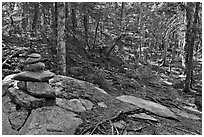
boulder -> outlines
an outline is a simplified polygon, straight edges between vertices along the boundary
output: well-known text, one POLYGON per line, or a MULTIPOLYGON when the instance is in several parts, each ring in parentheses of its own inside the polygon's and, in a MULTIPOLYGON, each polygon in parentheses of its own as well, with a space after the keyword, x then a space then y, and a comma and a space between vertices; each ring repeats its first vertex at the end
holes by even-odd
POLYGON ((32 96, 25 92, 25 91, 13 88, 10 88, 8 89, 11 97, 14 103, 15 103, 23 107, 30 109, 41 107, 45 105, 45 101, 47 101, 43 98, 36 98, 32 96))
POLYGON ((2 109, 3 113, 8 114, 12 112, 15 112, 17 108, 16 109, 16 104, 13 103, 9 96, 4 96, 2 99, 2 109))
POLYGON ((2 135, 15 135, 19 132, 14 130, 13 130, 8 119, 8 116, 4 113, 2 113, 2 135))
POLYGON ((26 71, 19 73, 14 76, 13 77, 14 80, 25 81, 41 82, 48 82, 49 80, 49 79, 53 78, 55 74, 53 73, 48 70, 46 71, 38 72, 34 72, 26 71))
POLYGON ((24 109, 19 109, 21 110, 15 111, 13 112, 8 115, 9 120, 12 127, 12 129, 17 130, 18 131, 23 125, 29 114, 28 110, 24 109))
POLYGON ((83 105, 79 99, 74 99, 68 100, 66 99, 56 98, 56 105, 64 109, 69 110, 75 112, 81 112, 86 111, 86 109, 83 105))
POLYGON ((53 88, 46 82, 26 82, 27 84, 27 92, 31 95, 35 97, 42 98, 55 98, 55 92, 53 88))
POLYGON ((24 71, 38 72, 40 72, 44 70, 45 68, 45 64, 41 62, 39 62, 32 64, 28 64, 24 66, 24 71))
POLYGON ((118 97, 117 98, 117 99, 122 101, 125 102, 132 104, 140 108, 142 108, 148 111, 158 115, 160 116, 174 118, 176 119, 177 118, 175 114, 170 110, 166 107, 162 105, 151 101, 145 100, 141 98, 134 97, 134 96, 123 95, 118 97))
POLYGON ((79 118, 77 118, 77 115, 72 112, 66 110, 55 106, 46 106, 48 107, 37 108, 39 109, 32 110, 31 114, 26 122, 24 126, 19 132, 18 134, 23 135, 53 135, 60 134, 72 135, 76 132, 75 131, 80 124, 82 124, 82 120, 79 118))

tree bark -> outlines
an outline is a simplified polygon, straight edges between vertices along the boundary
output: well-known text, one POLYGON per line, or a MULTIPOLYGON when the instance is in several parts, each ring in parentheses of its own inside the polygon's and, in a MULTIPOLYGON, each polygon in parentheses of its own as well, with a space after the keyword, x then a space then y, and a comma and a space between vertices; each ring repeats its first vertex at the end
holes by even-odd
POLYGON ((186 12, 187 26, 186 40, 187 52, 188 52, 187 57, 186 71, 186 75, 185 86, 183 91, 185 92, 189 92, 190 90, 190 86, 193 68, 193 51, 195 42, 196 32, 198 16, 199 4, 199 2, 194 3, 188 2, 187 3, 187 8, 186 12), (195 6, 195 12, 193 16, 193 8, 194 8, 193 4, 197 6, 195 6), (194 17, 194 20, 191 18, 194 17))
POLYGON ((74 3, 72 3, 71 8, 71 14, 72 22, 72 26, 73 28, 72 29, 74 34, 76 35, 77 22, 76 15, 76 9, 75 11, 76 7, 76 4, 74 3))
POLYGON ((35 9, 34 7, 35 11, 32 25, 32 29, 35 33, 36 30, 36 27, 38 22, 39 10, 39 4, 37 1, 35 4, 35 9))
POLYGON ((88 15, 88 11, 86 3, 84 6, 85 8, 84 19, 83 20, 85 32, 86 42, 87 47, 90 49, 91 49, 89 45, 88 34, 88 27, 89 29, 88 24, 88 20, 89 22, 88 15))
POLYGON ((64 3, 60 3, 62 2, 58 3, 57 2, 58 12, 57 32, 58 36, 57 38, 58 48, 59 64, 60 69, 59 67, 60 72, 59 73, 63 75, 66 75, 66 45, 64 37, 65 35, 65 7, 64 3))
POLYGON ((122 2, 121 13, 121 23, 120 21, 121 32, 123 29, 123 17, 125 4, 126 3, 122 2))

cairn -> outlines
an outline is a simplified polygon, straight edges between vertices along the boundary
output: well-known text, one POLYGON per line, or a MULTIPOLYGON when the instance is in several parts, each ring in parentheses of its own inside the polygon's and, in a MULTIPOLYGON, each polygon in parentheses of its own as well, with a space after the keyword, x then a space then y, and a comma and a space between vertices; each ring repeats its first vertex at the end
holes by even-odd
POLYGON ((49 84, 49 79, 53 78, 56 75, 48 70, 45 70, 45 64, 42 62, 41 55, 36 53, 32 53, 27 59, 24 64, 24 71, 15 75, 13 79, 18 81, 17 86, 17 88, 9 88, 8 90, 14 102, 19 105, 28 108, 36 108, 44 105, 47 99, 55 99, 55 94, 54 90, 49 84))

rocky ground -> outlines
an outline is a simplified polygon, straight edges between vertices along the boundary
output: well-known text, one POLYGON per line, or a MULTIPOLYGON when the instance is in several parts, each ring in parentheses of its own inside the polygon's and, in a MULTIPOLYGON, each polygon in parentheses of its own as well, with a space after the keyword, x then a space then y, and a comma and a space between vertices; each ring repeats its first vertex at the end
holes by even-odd
MULTIPOLYGON (((7 75, 2 82, 2 131, 3 135, 55 135, 59 134, 64 135, 94 135, 92 134, 114 135, 202 135, 202 105, 201 80, 200 73, 193 76, 198 80, 194 84, 196 91, 189 93, 183 93, 183 77, 179 68, 174 67, 170 74, 168 74, 165 67, 160 67, 157 65, 149 63, 144 65, 140 63, 121 65, 122 61, 112 60, 117 58, 106 60, 95 59, 95 62, 80 61, 81 66, 76 67, 71 67, 69 71, 69 76, 57 75, 45 69, 45 65, 41 59, 41 55, 35 53, 30 55, 24 64, 24 71, 16 74, 7 75)), ((201 73, 201 70, 196 71, 201 73)))
MULTIPOLYGON (((88 135, 93 134, 99 134, 130 135, 134 135, 138 134, 143 135, 155 135, 153 134, 162 135, 184 135, 189 134, 191 135, 202 134, 202 129, 201 112, 188 105, 190 103, 178 103, 183 99, 173 88, 166 90, 168 98, 159 98, 155 99, 153 95, 151 98, 147 99, 149 95, 143 96, 136 93, 131 95, 128 95, 124 93, 117 93, 117 95, 113 93, 105 91, 96 85, 70 77, 56 75, 49 80, 49 85, 53 90, 54 94, 51 92, 46 92, 46 88, 40 84, 36 84, 35 89, 40 89, 41 91, 45 91, 43 95, 33 91, 36 94, 31 94, 28 91, 19 89, 17 85, 19 80, 11 79, 17 75, 12 75, 6 77, 3 81, 3 92, 2 103, 3 109, 2 118, 2 130, 4 135, 12 135, 16 134, 21 135, 54 135, 58 134, 62 135, 69 134, 84 134, 88 135), (177 103, 171 103, 172 100, 177 100, 177 103), (51 93, 55 97, 48 98, 51 93), (178 97, 170 99, 173 96, 178 97)), ((151 94, 158 94, 156 88, 158 87, 150 88, 151 94)), ((30 91, 33 89, 32 85, 29 90, 27 84, 26 89, 30 91)), ((156 84, 160 83, 157 79, 156 84)), ((137 82, 133 82, 133 86, 137 82)))

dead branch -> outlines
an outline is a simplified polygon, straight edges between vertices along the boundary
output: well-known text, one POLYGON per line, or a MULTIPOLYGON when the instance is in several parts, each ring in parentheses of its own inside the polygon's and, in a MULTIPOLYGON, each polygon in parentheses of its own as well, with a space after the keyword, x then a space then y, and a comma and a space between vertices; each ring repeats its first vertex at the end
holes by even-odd
POLYGON ((100 125, 108 121, 113 120, 119 117, 122 112, 123 111, 119 111, 116 115, 110 118, 105 119, 98 123, 96 125, 90 134, 92 135, 99 125, 100 125))

